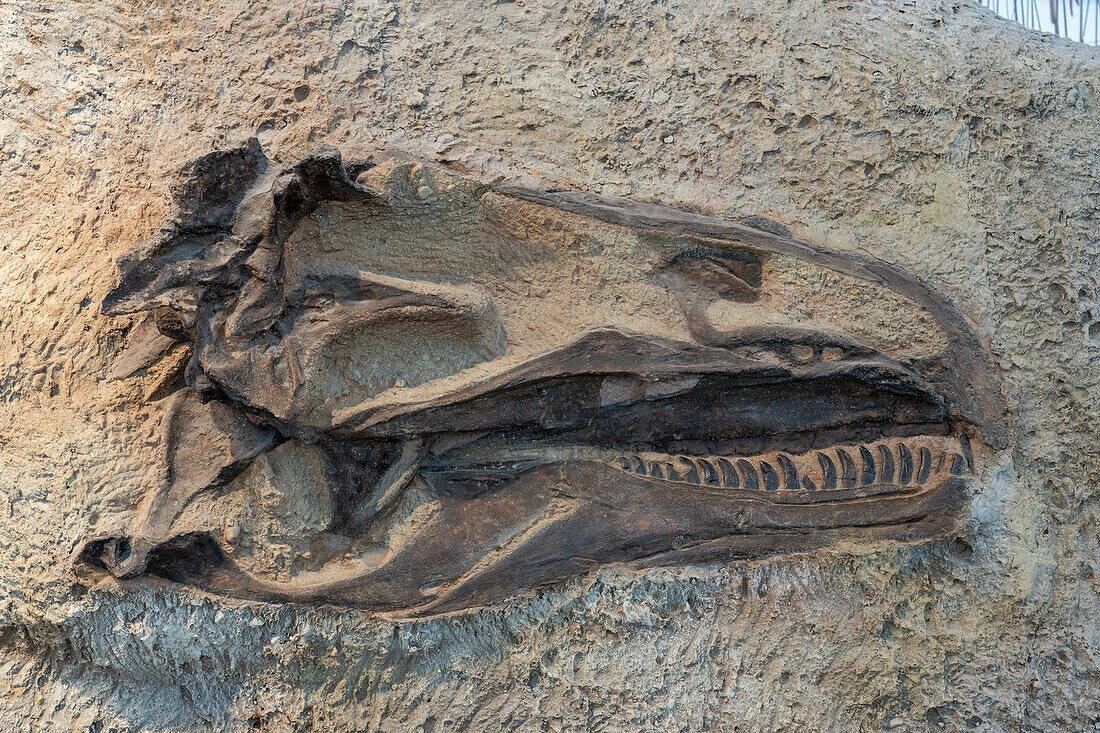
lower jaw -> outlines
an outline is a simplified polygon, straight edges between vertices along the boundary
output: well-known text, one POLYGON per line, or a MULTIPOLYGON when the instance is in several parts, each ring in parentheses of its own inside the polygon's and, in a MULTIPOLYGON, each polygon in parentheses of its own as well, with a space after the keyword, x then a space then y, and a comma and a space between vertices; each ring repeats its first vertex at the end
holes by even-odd
MULTIPOLYGON (((815 502, 791 501, 780 492, 750 492, 690 486, 674 487, 651 478, 623 476, 624 481, 599 484, 612 477, 613 468, 586 460, 569 464, 571 480, 533 503, 547 507, 563 497, 579 499, 580 513, 571 516, 567 510, 553 537, 539 543, 536 533, 501 538, 480 549, 481 559, 462 560, 463 548, 430 532, 412 540, 411 547, 372 570, 338 577, 331 583, 272 583, 245 573, 230 559, 210 564, 187 563, 176 569, 150 567, 153 573, 212 592, 253 600, 328 604, 372 610, 400 618, 425 617, 489 605, 526 590, 558 583, 599 566, 615 564, 638 569, 723 562, 805 552, 837 546, 853 547, 869 543, 922 541, 953 531, 968 494, 969 478, 955 475, 925 486, 900 487, 892 493, 868 497, 835 497, 815 502), (451 572, 440 578, 424 557, 458 560, 451 572)), ((553 472, 544 466, 518 478, 508 489, 517 493, 545 484, 553 472)), ((456 501, 475 504, 482 518, 494 514, 494 503, 502 498, 491 493, 456 501)))
POLYGON ((490 517, 500 496, 529 497, 537 494, 575 507, 571 521, 560 523, 554 552, 572 553, 596 564, 615 562, 669 565, 810 550, 844 541, 921 540, 951 531, 965 506, 974 469, 970 443, 963 437, 922 436, 831 448, 795 455, 768 453, 754 456, 714 457, 565 449, 553 459, 502 461, 481 472, 472 465, 423 474, 441 495, 483 506, 490 517), (736 482, 712 471, 731 468, 737 473, 736 482), (830 462, 835 462, 837 476, 828 477, 830 462), (798 473, 798 488, 794 489, 793 473, 798 473))
POLYGON ((380 566, 338 574, 331 582, 295 581, 274 583, 249 574, 224 553, 211 549, 208 561, 180 547, 179 563, 151 562, 150 572, 217 593, 256 600, 322 603, 369 609, 403 617, 435 615, 493 603, 523 590, 554 583, 607 563, 639 568, 719 562, 880 541, 917 541, 950 533, 965 507, 973 465, 968 442, 948 436, 922 436, 863 444, 875 469, 874 480, 865 469, 859 443, 804 453, 714 457, 620 452, 586 448, 556 449, 553 454, 502 456, 492 463, 439 466, 420 473, 439 493, 439 516, 380 566), (736 486, 725 475, 715 479, 706 466, 724 470, 723 459, 739 473, 736 486), (836 486, 831 486, 819 452, 837 464, 836 486), (799 489, 790 488, 782 454, 799 474, 799 489), (892 451, 893 475, 887 476, 884 450, 892 451), (842 468, 842 451, 852 459, 855 470, 842 468), (756 473, 757 486, 745 479, 749 468, 756 473), (913 456, 914 466, 904 469, 905 455, 913 456), (765 477, 767 463, 778 478, 765 477), (807 477, 816 488, 804 488, 807 477))
MULTIPOLYGON (((507 490, 521 496, 548 484, 555 486, 553 498, 577 508, 558 524, 553 539, 529 548, 502 543, 507 559, 498 573, 491 563, 442 590, 437 598, 410 612, 414 615, 428 615, 486 603, 499 597, 501 577, 511 579, 517 568, 523 568, 523 588, 557 582, 591 568, 614 563, 636 568, 694 565, 799 553, 834 547, 879 546, 883 542, 914 542, 943 536, 954 530, 968 500, 970 476, 932 473, 924 483, 886 484, 834 490, 798 491, 713 487, 632 474, 599 461, 575 460, 553 467, 543 464, 511 482, 507 490)), ((492 492, 485 492, 485 513, 492 514, 492 492)))

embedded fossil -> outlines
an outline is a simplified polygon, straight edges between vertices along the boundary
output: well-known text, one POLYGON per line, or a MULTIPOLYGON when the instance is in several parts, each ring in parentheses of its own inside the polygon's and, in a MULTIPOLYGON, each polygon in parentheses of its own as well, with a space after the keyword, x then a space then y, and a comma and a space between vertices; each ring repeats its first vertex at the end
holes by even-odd
POLYGON ((188 166, 175 193, 177 211, 157 237, 121 260, 121 280, 102 304, 107 315, 151 311, 112 370, 115 379, 139 374, 180 342, 192 349, 185 373, 146 394, 170 393, 164 413, 165 473, 127 526, 89 538, 79 558, 120 576, 157 575, 225 595, 266 600, 340 604, 405 615, 443 613, 480 605, 608 563, 650 566, 809 550, 844 540, 915 540, 947 533, 958 519, 983 452, 1004 447, 1006 427, 995 370, 967 322, 949 303, 903 271, 866 256, 826 251, 797 240, 768 220, 728 221, 662 206, 567 191, 542 191, 480 182, 444 167, 395 155, 346 165, 333 149, 321 149, 290 169, 276 169, 253 141, 241 148, 212 154, 188 166), (293 557, 277 566, 257 560, 264 521, 232 523, 213 509, 260 485, 274 486, 267 507, 293 557))

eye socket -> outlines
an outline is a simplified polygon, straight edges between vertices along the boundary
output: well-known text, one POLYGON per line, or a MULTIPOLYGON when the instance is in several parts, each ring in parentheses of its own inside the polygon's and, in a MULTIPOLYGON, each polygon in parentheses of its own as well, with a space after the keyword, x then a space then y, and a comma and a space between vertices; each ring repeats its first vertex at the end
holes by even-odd
POLYGON ((708 249, 698 249, 681 253, 672 259, 666 268, 686 278, 691 284, 709 289, 722 298, 742 302, 750 302, 759 299, 762 280, 762 268, 760 258, 753 253, 745 251, 730 252, 708 249))

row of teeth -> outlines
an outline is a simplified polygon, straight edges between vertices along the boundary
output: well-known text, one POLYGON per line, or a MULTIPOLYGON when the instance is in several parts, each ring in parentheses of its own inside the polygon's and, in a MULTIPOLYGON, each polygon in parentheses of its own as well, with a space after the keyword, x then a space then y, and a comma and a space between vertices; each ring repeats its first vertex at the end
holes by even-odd
POLYGON ((616 468, 636 475, 695 485, 737 489, 775 491, 807 491, 849 489, 876 486, 917 486, 941 480, 948 475, 968 475, 974 472, 971 444, 964 438, 932 437, 889 439, 875 443, 840 446, 796 455, 776 452, 747 457, 674 456, 649 453, 619 455, 611 462, 616 468))

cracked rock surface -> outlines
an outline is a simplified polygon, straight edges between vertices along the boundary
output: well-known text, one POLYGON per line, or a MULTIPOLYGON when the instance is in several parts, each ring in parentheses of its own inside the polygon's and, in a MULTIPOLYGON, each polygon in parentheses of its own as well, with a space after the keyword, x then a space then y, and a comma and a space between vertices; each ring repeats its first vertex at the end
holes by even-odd
MULTIPOLYGON (((16 731, 346 730, 427 731, 1083 730, 1100 721, 1100 447, 1100 98, 1100 51, 1024 30, 962 0, 827 2, 436 3, 380 2, 164 4, 30 1, 0 8, 0 504, 0 729, 16 731), (640 571, 608 567, 486 610, 399 624, 354 611, 229 601, 167 584, 102 583, 88 591, 71 577, 71 556, 81 539, 134 506, 160 471, 156 403, 167 373, 112 374, 134 319, 103 317, 98 306, 117 278, 115 259, 150 236, 167 215, 175 172, 189 159, 254 136, 279 164, 292 164, 323 143, 366 157, 383 148, 398 148, 491 179, 542 189, 560 186, 680 205, 732 219, 758 215, 782 223, 794 236, 836 250, 862 250, 905 269, 950 298, 973 322, 1001 372, 1012 421, 1008 449, 984 473, 963 526, 946 538, 913 546, 852 546, 758 561, 640 571)), ((187 356, 166 342, 159 369, 178 369, 187 356)))

